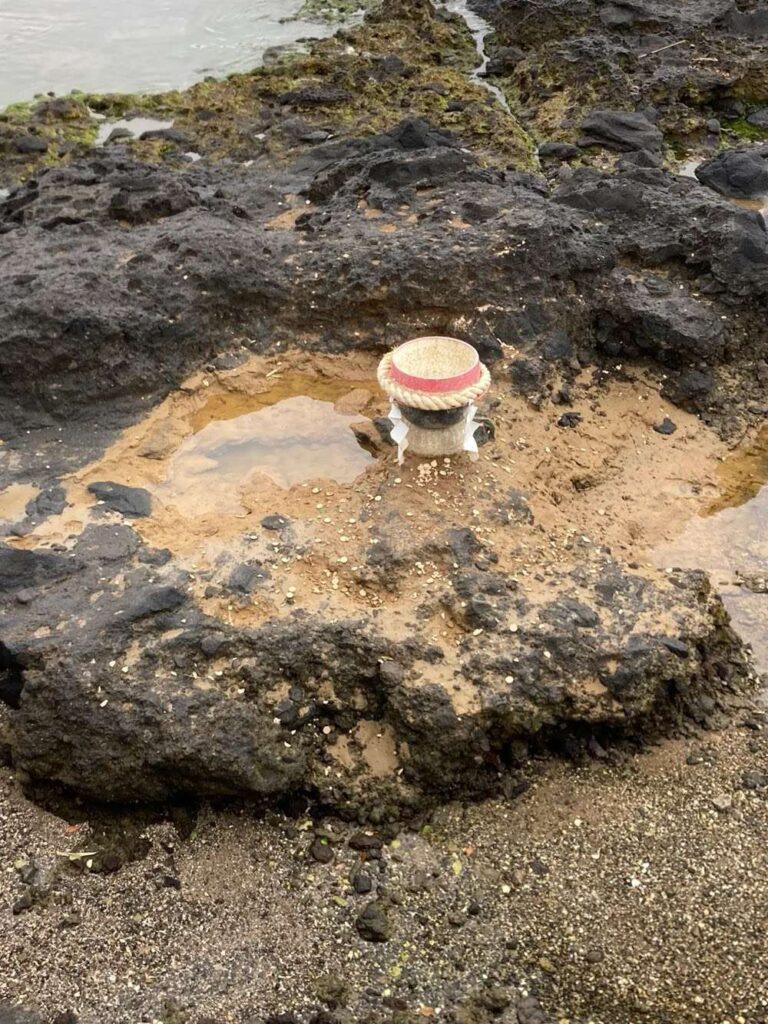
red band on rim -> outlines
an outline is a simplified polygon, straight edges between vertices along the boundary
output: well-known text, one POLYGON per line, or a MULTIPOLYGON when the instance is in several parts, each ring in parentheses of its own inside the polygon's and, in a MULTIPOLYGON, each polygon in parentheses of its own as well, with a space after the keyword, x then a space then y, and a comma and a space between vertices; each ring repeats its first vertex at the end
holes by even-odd
POLYGON ((479 362, 463 374, 446 378, 427 378, 411 375, 398 368, 393 360, 390 366, 390 375, 392 379, 402 386, 414 391, 432 393, 446 393, 460 390, 478 382, 482 375, 482 366, 479 362))

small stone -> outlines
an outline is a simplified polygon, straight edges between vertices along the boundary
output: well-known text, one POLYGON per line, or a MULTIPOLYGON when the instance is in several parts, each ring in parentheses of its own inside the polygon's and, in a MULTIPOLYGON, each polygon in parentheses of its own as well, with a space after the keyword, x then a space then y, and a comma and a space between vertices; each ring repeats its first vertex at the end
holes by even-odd
POLYGON ((405 677, 405 672, 402 666, 396 662, 387 660, 382 662, 379 668, 379 673, 381 681, 386 687, 391 688, 399 686, 403 681, 405 677))
POLYGON ((476 418, 477 426, 475 430, 474 437, 476 443, 478 447, 482 447, 495 440, 496 434, 496 429, 495 425, 490 419, 484 418, 476 418))
POLYGON ((673 638, 663 637, 662 641, 665 647, 679 658, 684 659, 688 658, 689 654, 689 647, 683 642, 673 638))
POLYGON ((35 591, 30 589, 22 589, 17 592, 15 596, 16 600, 19 604, 25 605, 31 603, 37 595, 35 591))
POLYGON ((565 428, 575 428, 581 423, 583 418, 581 414, 577 412, 571 411, 561 415, 557 421, 558 427, 565 428))
POLYGON ((728 794, 719 794, 713 798, 712 803, 713 807, 719 812, 724 813, 731 809, 733 802, 732 796, 728 794))
POLYGON ((171 560, 171 551, 167 548, 162 549, 141 549, 138 554, 138 561, 144 564, 159 566, 164 566, 171 560))
POLYGON ((756 127, 764 129, 768 129, 768 107, 764 107, 756 110, 749 114, 747 118, 748 123, 756 127))
POLYGON ((353 875, 351 880, 354 891, 360 895, 366 895, 373 891, 373 881, 371 875, 364 871, 360 870, 353 875))
POLYGON ((112 482, 93 482, 87 488, 89 492, 110 509, 127 517, 135 518, 149 516, 151 512, 151 495, 146 489, 127 486, 112 482))
POLYGON ((183 605, 186 599, 184 592, 175 587, 148 587, 136 595, 130 602, 126 609, 126 619, 132 621, 156 614, 175 611, 183 605))
POLYGON ((108 145, 125 140, 134 138, 133 132, 126 128, 114 128, 107 137, 105 141, 105 145, 108 145))
POLYGON ((31 908, 33 904, 33 899, 30 891, 28 890, 15 902, 12 908, 12 912, 14 915, 18 915, 31 908))
POLYGON ((545 957, 541 957, 538 962, 541 970, 547 973, 555 973, 556 968, 552 961, 545 957))
POLYGON ((588 963, 595 964, 602 962, 605 958, 604 952, 598 948, 594 947, 587 950, 585 957, 588 963))
POLYGON ((568 143, 554 142, 545 142, 538 147, 538 154, 541 159, 551 159, 559 161, 568 161, 580 156, 580 149, 574 145, 568 143))
POLYGON ((213 366, 215 370, 224 371, 234 369, 242 364, 248 358, 247 351, 241 350, 221 354, 215 357, 213 361, 213 366))
POLYGON ((379 901, 375 901, 368 904, 360 913, 355 923, 356 928, 359 934, 364 940, 372 942, 387 942, 391 936, 391 928, 385 906, 379 901))
POLYGON ((387 444, 394 444, 391 438, 391 434, 394 424, 388 417, 378 417, 373 419, 373 425, 378 433, 382 441, 387 444))
POLYGON ((598 760, 603 760, 608 757, 608 753, 605 749, 594 736, 591 736, 587 743, 587 751, 592 757, 598 760))
POLYGON ((82 922, 82 915, 77 911, 72 911, 72 912, 65 914, 60 921, 60 926, 64 928, 70 928, 79 926, 82 922))
POLYGON ((378 835, 361 832, 355 832, 348 841, 348 844, 351 849, 361 852, 367 852, 374 849, 380 849, 383 844, 382 838, 378 835))
POLYGON ((32 135, 22 135, 15 138, 12 144, 15 151, 21 154, 27 155, 40 154, 47 152, 48 148, 48 142, 43 138, 32 135))
POLYGON ((251 593, 259 587, 265 585, 270 578, 270 573, 259 561, 254 562, 244 562, 235 567, 230 575, 228 582, 229 588, 237 593, 245 595, 251 593))
POLYGON ((661 422, 653 426, 654 431, 664 436, 670 436, 676 432, 677 428, 676 424, 668 417, 665 417, 661 422))
POLYGON ((139 141, 153 141, 168 142, 180 145, 188 146, 192 144, 192 138, 185 132, 172 126, 167 128, 151 129, 144 132, 139 136, 139 141))
POLYGON ((516 1008, 516 1017, 518 1024, 547 1024, 552 1019, 548 1015, 542 1008, 538 1000, 532 996, 527 996, 518 1002, 516 1008))
POLYGON ((325 840, 316 836, 310 848, 310 854, 314 860, 322 864, 327 864, 333 861, 334 857, 334 852, 330 844, 325 840))
POLYGON ((315 983, 315 994, 319 1000, 331 1009, 346 1005, 349 998, 350 992, 348 983, 342 978, 328 973, 317 979, 315 983))
POLYGON ((208 657, 215 657, 224 643, 224 637, 219 635, 210 635, 204 637, 200 643, 201 651, 208 657))
POLYGON ((480 997, 482 1004, 495 1016, 501 1014, 511 1004, 511 998, 509 992, 503 987, 498 985, 494 985, 485 990, 480 997))
POLYGON ((26 505, 27 515, 44 518, 50 515, 60 514, 67 507, 66 492, 62 487, 51 487, 42 491, 26 505))
POLYGON ((274 514, 264 517, 261 521, 261 526, 265 529, 271 531, 280 532, 290 525, 290 520, 283 516, 278 514, 274 514))
POLYGON ((744 788, 750 790, 755 790, 764 788, 768 786, 768 774, 754 770, 746 771, 742 776, 742 780, 744 788))

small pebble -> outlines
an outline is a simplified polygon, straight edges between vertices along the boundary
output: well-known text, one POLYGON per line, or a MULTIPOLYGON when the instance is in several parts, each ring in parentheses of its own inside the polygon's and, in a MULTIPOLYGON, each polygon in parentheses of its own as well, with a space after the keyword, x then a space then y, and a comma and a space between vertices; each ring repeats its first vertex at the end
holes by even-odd
POLYGON ((657 433, 664 436, 670 436, 676 432, 677 428, 676 424, 668 417, 666 417, 659 423, 654 425, 653 430, 657 433))

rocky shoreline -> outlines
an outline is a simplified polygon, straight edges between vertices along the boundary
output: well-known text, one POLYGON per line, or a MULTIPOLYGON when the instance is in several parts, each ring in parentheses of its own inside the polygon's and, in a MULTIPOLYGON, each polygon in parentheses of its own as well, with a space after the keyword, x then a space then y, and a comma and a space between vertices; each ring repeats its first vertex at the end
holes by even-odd
MULTIPOLYGON (((522 793, 540 756, 622 760, 662 735, 690 736, 751 719, 755 667, 704 573, 655 566, 650 552, 717 487, 713 466, 766 416, 768 228, 759 204, 768 193, 768 9, 730 0, 623 3, 497 0, 473 5, 492 27, 487 72, 509 109, 472 79, 478 53, 465 22, 424 0, 384 0, 361 24, 247 74, 162 96, 50 98, 0 116, 0 275, 0 470, 25 501, 0 523, 0 752, 28 793, 57 809, 85 800, 157 812, 164 804, 215 799, 334 815, 374 830, 421 825, 440 803, 522 793), (276 384, 286 392, 297 368, 347 414, 372 463, 352 486, 314 479, 283 494, 262 476, 241 490, 238 509, 181 514, 161 483, 209 403, 248 409, 276 384), (397 466, 386 440, 386 407, 370 382, 382 352, 418 333, 445 333, 472 341, 493 371, 480 462, 397 466), (94 110, 108 117, 158 116, 174 126, 96 147, 94 110), (695 159, 696 178, 677 173, 695 159)), ((516 997, 450 1009, 454 1022, 551 1019, 521 988, 516 997)), ((378 902, 357 929, 364 942, 379 938, 378 902)), ((316 834, 318 862, 334 841, 316 834)), ((220 1020, 248 1021, 242 1006, 220 1020)))

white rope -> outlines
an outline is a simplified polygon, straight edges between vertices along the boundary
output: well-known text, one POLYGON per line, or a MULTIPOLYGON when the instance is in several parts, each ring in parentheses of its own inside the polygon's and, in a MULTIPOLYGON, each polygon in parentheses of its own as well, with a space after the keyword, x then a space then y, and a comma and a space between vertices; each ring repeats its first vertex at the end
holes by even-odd
POLYGON ((441 394, 420 392, 403 387, 391 377, 391 369, 393 353, 389 352, 383 357, 378 368, 378 381, 383 390, 400 405, 430 411, 441 411, 458 408, 475 403, 487 393, 492 383, 488 368, 481 364, 482 373, 478 381, 461 390, 441 394))

